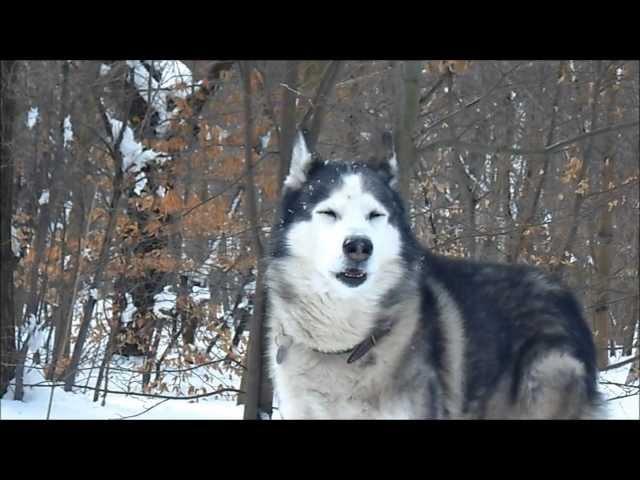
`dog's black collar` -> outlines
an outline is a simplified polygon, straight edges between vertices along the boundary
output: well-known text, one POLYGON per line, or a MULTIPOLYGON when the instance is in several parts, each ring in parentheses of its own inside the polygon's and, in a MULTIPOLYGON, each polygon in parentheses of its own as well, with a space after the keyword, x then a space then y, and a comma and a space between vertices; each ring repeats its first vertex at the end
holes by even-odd
POLYGON ((367 338, 353 347, 345 350, 335 351, 324 351, 311 348, 312 350, 318 353, 333 355, 342 355, 351 352, 351 353, 347 359, 347 363, 352 363, 356 361, 366 354, 376 343, 390 331, 390 326, 376 327, 367 338))

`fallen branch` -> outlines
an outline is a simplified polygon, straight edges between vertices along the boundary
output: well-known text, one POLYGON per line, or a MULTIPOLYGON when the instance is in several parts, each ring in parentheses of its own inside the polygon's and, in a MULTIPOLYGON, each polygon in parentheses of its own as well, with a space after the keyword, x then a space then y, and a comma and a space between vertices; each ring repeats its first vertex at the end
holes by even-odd
MULTIPOLYGON (((131 396, 137 396, 153 398, 160 398, 170 400, 189 400, 208 397, 225 393, 245 393, 242 391, 237 389, 229 388, 218 389, 218 390, 197 395, 187 396, 172 396, 157 394, 140 393, 136 392, 108 390, 102 389, 97 389, 94 387, 85 387, 90 390, 97 390, 104 393, 117 394, 131 396)), ((66 385, 63 383, 58 383, 54 384, 46 383, 40 383, 36 384, 25 384, 24 387, 43 387, 48 388, 66 385)), ((84 386, 75 384, 70 387, 85 388, 84 386)))
POLYGON ((606 371, 614 369, 627 364, 631 363, 640 359, 640 355, 637 355, 633 357, 625 360, 608 366, 600 370, 601 371, 606 371))

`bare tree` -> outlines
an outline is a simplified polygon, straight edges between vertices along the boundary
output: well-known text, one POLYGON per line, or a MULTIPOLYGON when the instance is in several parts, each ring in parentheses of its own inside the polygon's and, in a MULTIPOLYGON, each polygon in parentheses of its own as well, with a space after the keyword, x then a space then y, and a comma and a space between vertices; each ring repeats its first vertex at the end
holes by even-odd
POLYGON ((0 397, 4 396, 10 381, 14 378, 16 356, 15 317, 13 289, 14 281, 14 271, 17 260, 12 248, 13 186, 14 181, 13 144, 13 132, 16 113, 14 95, 14 90, 17 79, 18 62, 9 60, 0 62, 0 134, 1 150, 0 173, 2 194, 0 198, 0 256, 2 264, 2 271, 0 279, 0 397))

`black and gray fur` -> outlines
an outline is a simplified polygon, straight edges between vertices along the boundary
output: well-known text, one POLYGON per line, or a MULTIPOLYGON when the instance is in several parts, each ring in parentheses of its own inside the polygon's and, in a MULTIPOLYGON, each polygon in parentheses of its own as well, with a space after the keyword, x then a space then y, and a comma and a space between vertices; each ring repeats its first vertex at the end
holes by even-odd
POLYGON ((411 231, 400 196, 393 187, 395 160, 377 165, 321 162, 308 153, 300 135, 292 167, 283 195, 280 222, 275 229, 267 274, 270 370, 285 418, 404 418, 427 419, 467 418, 478 419, 557 419, 594 418, 598 410, 594 343, 579 306, 571 292, 541 270, 523 265, 503 265, 446 258, 432 253, 418 243, 411 231), (399 232, 402 244, 399 261, 381 283, 377 301, 363 303, 361 316, 370 328, 363 338, 382 331, 360 359, 349 363, 350 348, 337 344, 333 352, 312 347, 315 323, 338 321, 341 310, 330 304, 332 297, 296 287, 304 266, 291 257, 287 234, 295 223, 309 221, 312 208, 339 188, 347 174, 359 174, 363 185, 389 212, 388 222, 399 232), (301 333, 296 335, 284 330, 293 321, 301 333))

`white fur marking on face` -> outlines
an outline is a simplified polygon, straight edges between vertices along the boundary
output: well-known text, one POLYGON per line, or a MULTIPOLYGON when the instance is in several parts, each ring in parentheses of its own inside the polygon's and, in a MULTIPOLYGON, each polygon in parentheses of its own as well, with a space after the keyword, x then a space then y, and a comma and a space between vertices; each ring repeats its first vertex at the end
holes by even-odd
MULTIPOLYGON (((345 258, 343 254, 343 243, 349 236, 360 235, 370 238, 373 245, 373 253, 366 266, 367 274, 372 275, 382 268, 384 264, 390 260, 397 260, 400 253, 400 235, 396 228, 388 223, 388 211, 375 197, 362 188, 362 177, 358 174, 351 174, 343 177, 343 185, 335 191, 326 199, 315 206, 310 220, 298 223, 291 228, 287 236, 288 245, 293 256, 304 259, 314 265, 316 275, 322 282, 336 283, 335 288, 344 294, 352 295, 356 289, 345 286, 334 277, 345 268, 345 258), (337 215, 336 219, 317 213, 332 209, 337 215), (372 211, 382 213, 386 216, 373 219, 367 218, 372 211)), ((359 289, 368 286, 366 281, 359 289)))
POLYGON ((308 220, 296 222, 287 232, 286 238, 289 254, 280 261, 288 283, 294 290, 300 302, 294 308, 301 308, 305 311, 293 312, 294 306, 283 304, 285 330, 295 338, 316 348, 329 351, 349 348, 363 339, 372 327, 373 316, 383 296, 401 280, 400 234, 385 216, 373 219, 367 217, 373 211, 388 214, 384 206, 369 193, 363 190, 362 179, 358 173, 344 176, 343 183, 329 197, 314 207, 308 220), (363 235, 370 239, 373 245, 372 255, 362 267, 366 271, 367 279, 358 287, 349 287, 336 277, 348 264, 343 252, 343 245, 346 238, 355 235, 363 235), (335 211, 337 218, 318 213, 328 209, 335 211), (300 318, 307 319, 305 324, 298 325, 300 318))

